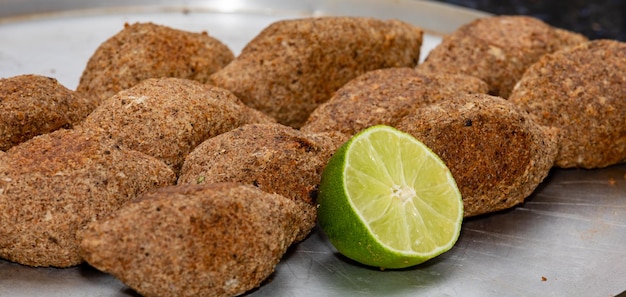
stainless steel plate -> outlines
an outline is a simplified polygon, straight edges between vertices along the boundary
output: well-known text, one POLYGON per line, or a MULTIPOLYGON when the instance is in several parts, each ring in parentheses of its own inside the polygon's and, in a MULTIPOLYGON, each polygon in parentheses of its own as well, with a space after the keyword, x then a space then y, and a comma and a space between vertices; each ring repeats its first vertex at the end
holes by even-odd
MULTIPOLYGON (((316 230, 303 242, 293 246, 267 282, 247 296, 611 296, 626 290, 626 163, 608 168, 595 170, 553 170, 547 179, 524 204, 506 211, 465 220, 460 240, 450 252, 412 269, 383 271, 361 266, 338 255, 320 230, 316 230)), ((333 1, 188 1, 181 3, 166 1, 91 1, 0 0, 0 78, 27 73, 35 73, 54 77, 67 87, 74 88, 88 59, 99 44, 120 30, 124 22, 149 21, 191 31, 205 31, 227 43, 236 53, 267 24, 280 19, 324 15, 356 15, 403 19, 429 30, 423 51, 427 51, 440 41, 439 33, 451 32, 460 25, 487 14, 430 2, 414 1, 337 0, 333 1)), ((0 296, 137 296, 134 292, 119 281, 86 265, 68 269, 32 268, 0 260, 0 296)))

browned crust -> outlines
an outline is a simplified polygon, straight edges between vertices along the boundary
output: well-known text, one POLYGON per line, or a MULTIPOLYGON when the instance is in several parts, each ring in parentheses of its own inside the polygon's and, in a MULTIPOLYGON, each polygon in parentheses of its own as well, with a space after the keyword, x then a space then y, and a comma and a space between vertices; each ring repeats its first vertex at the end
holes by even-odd
POLYGON ((51 132, 60 128, 69 128, 78 123, 92 111, 96 106, 95 102, 82 97, 60 84, 56 79, 38 75, 27 74, 0 79, 0 150, 6 150, 35 136, 51 132))
POLYGON ((533 122, 531 118, 510 102, 500 98, 482 94, 462 95, 421 108, 405 118, 397 125, 398 129, 410 133, 429 147, 446 163, 456 181, 463 198, 466 217, 502 210, 523 202, 545 178, 552 166, 557 150, 557 140, 553 132, 533 122))
POLYGON ((278 122, 289 126, 300 127, 315 107, 330 98, 333 92, 351 79, 369 70, 391 67, 412 67, 417 65, 424 31, 409 24, 394 20, 386 21, 371 18, 349 17, 321 17, 279 21, 271 24, 245 46, 240 55, 226 67, 211 76, 212 83, 230 90, 246 104, 276 118, 278 122))
POLYGON ((173 186, 142 195, 138 201, 123 208, 110 217, 89 225, 82 234, 81 249, 87 262, 99 269, 112 274, 144 296, 236 296, 256 287, 273 272, 276 265, 299 232, 297 228, 298 208, 293 201, 279 195, 266 193, 251 185, 223 183, 215 184, 173 186))
POLYGON ((279 124, 256 124, 244 126, 212 138, 205 141, 189 154, 183 166, 178 184, 195 184, 225 182, 239 182, 253 185, 266 192, 280 194, 299 203, 302 208, 301 216, 304 233, 298 238, 303 239, 315 224, 316 215, 315 198, 316 193, 323 169, 331 153, 329 145, 335 145, 328 140, 318 142, 295 129, 279 124))
POLYGON ((77 231, 81 229, 87 224, 119 208, 138 194, 154 188, 174 183, 175 175, 164 163, 138 152, 123 150, 111 143, 102 142, 98 139, 76 131, 62 129, 45 135, 39 136, 12 148, 0 157, 0 233, 0 258, 31 266, 47 266, 66 267, 76 265, 82 262, 78 249, 78 243, 75 236, 77 231))
POLYGON ((327 101, 314 110, 301 130, 308 132, 326 132, 337 131, 346 135, 351 136, 368 127, 380 124, 393 126, 396 122, 416 108, 442 100, 458 93, 486 93, 488 89, 487 84, 475 77, 461 75, 438 73, 420 72, 410 68, 389 68, 370 71, 352 80, 342 87, 327 101))
POLYGON ((178 78, 152 78, 144 81, 107 99, 86 118, 82 126, 83 129, 98 133, 113 140, 121 146, 140 151, 157 158, 169 165, 178 173, 187 154, 203 141, 248 123, 259 121, 268 123, 274 120, 244 105, 229 91, 190 80, 178 78))
POLYGON ((508 97, 515 84, 521 77, 526 69, 545 54, 572 45, 587 41, 584 36, 561 29, 556 29, 536 18, 525 16, 510 16, 504 15, 481 18, 462 26, 450 35, 444 37, 441 43, 432 50, 424 61, 418 68, 436 72, 457 73, 475 76, 485 81, 490 86, 490 94, 497 95, 504 98, 508 97))
POLYGON ((593 168, 604 167, 626 161, 626 101, 623 96, 626 91, 626 43, 609 40, 596 40, 563 50, 546 56, 528 70, 512 93, 510 100, 535 116, 535 120, 544 125, 558 128, 561 146, 555 165, 561 167, 576 167, 593 168))
POLYGON ((101 44, 90 58, 81 76, 77 91, 100 102, 119 92, 132 86, 147 78, 172 77, 186 78, 203 82, 208 81, 208 76, 224 66, 235 57, 227 46, 218 40, 210 36, 206 32, 198 33, 183 31, 152 23, 125 24, 122 30, 101 44))

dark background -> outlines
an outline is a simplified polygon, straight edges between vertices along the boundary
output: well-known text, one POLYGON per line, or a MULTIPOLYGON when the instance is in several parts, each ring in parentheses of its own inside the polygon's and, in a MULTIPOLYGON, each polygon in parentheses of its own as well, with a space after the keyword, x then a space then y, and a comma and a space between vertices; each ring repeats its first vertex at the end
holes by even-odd
POLYGON ((437 1, 475 9, 499 15, 507 14, 526 15, 538 18, 551 25, 580 33, 591 39, 605 38, 626 41, 626 0, 599 0, 595 1, 585 0, 554 1, 550 0, 514 0, 510 1, 496 0, 437 0, 437 1))

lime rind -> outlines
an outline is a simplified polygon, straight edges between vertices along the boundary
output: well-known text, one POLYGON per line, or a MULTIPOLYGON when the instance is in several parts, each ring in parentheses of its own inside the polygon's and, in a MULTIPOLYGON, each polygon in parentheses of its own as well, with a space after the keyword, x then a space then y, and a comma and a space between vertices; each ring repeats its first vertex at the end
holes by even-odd
POLYGON ((318 213, 320 225, 336 248, 343 254, 363 264, 388 268, 402 268, 416 265, 447 251, 453 246, 459 236, 463 212, 461 196, 450 172, 438 156, 422 143, 405 133, 386 126, 377 126, 362 131, 341 147, 331 159, 324 172, 320 186, 320 208, 318 213), (451 199, 439 199, 435 197, 454 197, 451 199), (332 179, 342 175, 342 180, 332 179), (424 179, 424 172, 428 172, 428 177, 424 179), (409 156, 419 157, 409 160, 409 156), (344 199, 336 197, 349 197, 344 199))

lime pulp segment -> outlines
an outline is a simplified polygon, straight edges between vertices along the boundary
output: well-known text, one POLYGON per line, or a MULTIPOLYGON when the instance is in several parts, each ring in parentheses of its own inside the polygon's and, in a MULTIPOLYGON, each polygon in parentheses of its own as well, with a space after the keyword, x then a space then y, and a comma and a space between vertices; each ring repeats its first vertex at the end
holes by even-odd
POLYGON ((425 256, 439 254, 449 249, 458 236, 463 211, 459 192, 451 173, 440 159, 423 144, 409 135, 391 128, 378 126, 378 129, 369 129, 352 142, 347 150, 343 176, 345 189, 348 199, 358 215, 378 241, 385 246, 397 252, 425 256))

